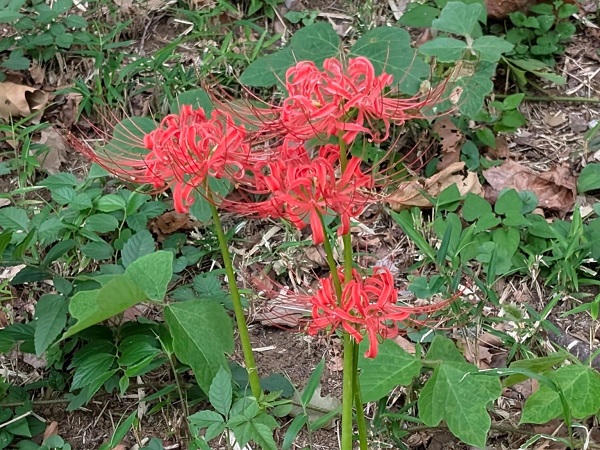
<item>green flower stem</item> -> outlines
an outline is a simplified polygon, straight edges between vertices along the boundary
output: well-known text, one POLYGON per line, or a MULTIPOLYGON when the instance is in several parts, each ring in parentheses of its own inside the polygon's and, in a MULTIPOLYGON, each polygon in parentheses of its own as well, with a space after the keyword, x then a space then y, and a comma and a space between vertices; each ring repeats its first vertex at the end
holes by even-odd
POLYGON ((211 191, 207 183, 204 184, 207 200, 211 209, 212 217, 216 232, 222 256, 226 274, 234 309, 235 316, 246 367, 248 374, 252 394, 259 402, 262 392, 260 382, 253 353, 241 298, 236 282, 235 274, 227 242, 218 211, 211 191))
MULTIPOLYGON (((351 354, 352 358, 351 372, 352 374, 352 383, 351 388, 353 395, 354 404, 356 411, 356 419, 359 438, 360 450, 368 450, 366 422, 365 420, 362 399, 358 377, 358 345, 350 336, 348 349, 344 344, 344 376, 346 372, 346 356, 351 354)), ((346 283, 352 279, 353 259, 353 255, 351 235, 350 231, 343 235, 344 257, 344 270, 346 283)), ((346 168, 348 163, 347 146, 341 134, 338 139, 340 150, 340 162, 342 173, 346 168)), ((346 385, 343 381, 343 388, 345 393, 346 385)))
POLYGON ((353 341, 354 350, 353 355, 353 364, 354 384, 353 388, 354 394, 354 402, 356 410, 358 434, 359 438, 360 450, 368 450, 366 421, 365 419, 362 398, 358 376, 358 364, 359 346, 353 341))
MULTIPOLYGON (((344 344, 343 351, 343 369, 342 402, 341 450, 353 450, 353 389, 354 383, 353 360, 353 349, 354 343, 349 333, 343 330, 343 340, 344 344)), ((323 245, 331 275, 338 302, 342 301, 342 284, 338 273, 332 246, 329 240, 329 230, 325 223, 322 213, 317 212, 322 225, 324 233, 324 240, 323 245)))

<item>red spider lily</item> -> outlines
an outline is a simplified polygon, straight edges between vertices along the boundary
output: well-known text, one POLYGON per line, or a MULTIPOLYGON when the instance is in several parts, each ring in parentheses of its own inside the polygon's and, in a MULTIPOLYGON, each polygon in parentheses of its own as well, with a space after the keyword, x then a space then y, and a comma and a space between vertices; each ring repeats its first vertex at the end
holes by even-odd
POLYGON ((308 333, 313 335, 322 330, 330 327, 334 330, 341 328, 348 332, 356 342, 361 342, 365 334, 369 337, 370 346, 364 357, 375 358, 378 352, 378 339, 395 338, 399 333, 398 322, 407 321, 412 315, 432 312, 440 309, 448 303, 443 302, 428 306, 421 307, 398 305, 398 293, 395 287, 392 273, 386 267, 376 267, 370 277, 362 277, 356 270, 352 270, 352 279, 345 283, 343 269, 338 269, 338 275, 342 283, 342 292, 341 299, 337 298, 332 277, 321 279, 321 289, 310 298, 313 319, 308 328, 308 333))
POLYGON ((151 184, 159 191, 172 187, 175 209, 179 213, 187 212, 193 201, 193 192, 204 183, 207 177, 224 178, 240 182, 245 176, 245 170, 256 162, 264 159, 264 155, 253 154, 246 138, 247 134, 243 127, 236 125, 228 114, 214 110, 209 119, 202 109, 193 109, 190 105, 181 106, 180 113, 167 115, 157 128, 143 137, 143 143, 127 142, 135 147, 148 149, 147 153, 123 153, 120 146, 110 145, 99 151, 80 145, 75 147, 83 153, 118 177, 140 184, 151 184))
POLYGON ((350 229, 350 218, 359 216, 372 198, 368 191, 373 187, 373 178, 360 170, 361 159, 355 158, 351 159, 342 175, 338 165, 340 150, 338 146, 328 144, 320 148, 319 156, 311 160, 304 146, 283 146, 280 157, 265 164, 264 171, 255 171, 255 185, 260 192, 268 194, 270 198, 261 202, 245 202, 238 204, 226 203, 223 207, 239 212, 264 217, 283 218, 289 220, 299 229, 304 228, 308 222, 311 228, 314 244, 323 243, 325 237, 320 217, 332 212, 340 216, 341 224, 337 233, 346 234, 350 229))
POLYGON ((347 65, 336 58, 325 59, 322 71, 313 62, 301 61, 286 72, 286 88, 289 94, 280 107, 269 110, 270 115, 275 110, 279 110, 278 120, 264 127, 284 127, 284 132, 297 139, 306 140, 321 136, 336 136, 342 133, 345 143, 351 143, 359 133, 364 132, 379 142, 388 138, 391 123, 403 125, 406 120, 423 117, 420 111, 423 107, 432 105, 438 101, 439 95, 430 95, 425 98, 417 97, 406 99, 395 98, 390 95, 390 87, 393 83, 393 76, 385 73, 376 77, 373 65, 366 57, 349 58, 347 65), (378 130, 383 126, 383 134, 378 130))

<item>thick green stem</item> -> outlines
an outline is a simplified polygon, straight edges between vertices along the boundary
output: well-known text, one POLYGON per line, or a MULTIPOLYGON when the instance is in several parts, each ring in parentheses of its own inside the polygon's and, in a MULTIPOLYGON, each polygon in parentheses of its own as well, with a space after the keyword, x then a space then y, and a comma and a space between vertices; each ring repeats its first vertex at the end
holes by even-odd
POLYGON ((239 335, 252 394, 259 401, 262 391, 250 340, 249 334, 239 291, 236 282, 235 274, 227 242, 218 211, 211 192, 206 182, 205 185, 206 196, 211 209, 212 217, 220 248, 224 265, 233 305, 239 335))
POLYGON ((356 410, 358 434, 359 436, 360 450, 368 450, 367 441, 367 430, 360 387, 358 376, 358 362, 359 348, 357 344, 353 343, 354 347, 353 356, 353 362, 354 384, 353 388, 354 392, 354 402, 356 410))
POLYGON ((352 338, 348 332, 344 332, 343 361, 342 408, 342 428, 341 450, 353 450, 353 420, 354 390, 355 381, 354 380, 354 348, 355 344, 352 338))

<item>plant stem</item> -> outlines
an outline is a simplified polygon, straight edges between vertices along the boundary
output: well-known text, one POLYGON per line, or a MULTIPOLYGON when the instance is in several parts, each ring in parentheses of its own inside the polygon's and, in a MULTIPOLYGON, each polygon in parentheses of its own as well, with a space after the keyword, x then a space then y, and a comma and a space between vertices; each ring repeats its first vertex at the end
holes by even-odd
POLYGON ((360 450, 368 450, 366 422, 364 412, 362 398, 358 376, 358 362, 359 348, 357 344, 353 343, 354 348, 353 355, 353 364, 354 384, 353 388, 354 394, 354 402, 356 411, 360 450))
MULTIPOLYGON (((600 103, 600 98, 590 97, 559 96, 543 96, 525 95, 522 101, 548 102, 559 102, 582 103, 600 103)), ((493 94, 493 97, 497 99, 505 99, 510 95, 504 94, 493 94)))
POLYGON ((207 183, 204 183, 206 197, 211 209, 212 217, 216 232, 222 256, 235 314, 239 335, 252 394, 259 401, 262 393, 260 382, 253 353, 246 321, 239 291, 236 283, 235 274, 227 242, 218 211, 211 191, 207 183))

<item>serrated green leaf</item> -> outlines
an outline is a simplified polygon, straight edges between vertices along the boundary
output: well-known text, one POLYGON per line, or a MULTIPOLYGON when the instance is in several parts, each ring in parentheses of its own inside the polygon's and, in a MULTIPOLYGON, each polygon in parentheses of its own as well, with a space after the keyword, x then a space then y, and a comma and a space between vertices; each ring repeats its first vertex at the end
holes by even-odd
POLYGON ((143 290, 133 281, 126 275, 116 275, 101 288, 96 290, 78 292, 70 300, 69 310, 72 316, 77 319, 77 323, 67 330, 63 336, 63 339, 73 335, 82 330, 123 312, 129 308, 139 303, 144 301, 147 297, 143 290))
POLYGON ((214 411, 206 410, 202 410, 188 417, 188 421, 195 427, 199 429, 205 428, 209 428, 215 424, 224 424, 224 420, 221 415, 214 411))
POLYGON ((505 40, 494 36, 487 35, 475 39, 472 45, 473 50, 477 51, 481 60, 493 62, 497 62, 500 58, 502 54, 509 52, 513 49, 513 45, 505 40))
POLYGON ((15 207, 5 207, 0 209, 0 227, 4 228, 4 230, 22 231, 29 232, 29 221, 27 213, 24 209, 15 207))
POLYGON ((146 295, 151 300, 162 302, 164 299, 170 281, 173 275, 173 253, 169 251, 157 251, 138 258, 129 265, 126 270, 126 275, 129 276, 146 295))
POLYGON ((491 420, 486 408, 488 403, 498 398, 501 394, 501 387, 499 379, 475 375, 476 367, 464 362, 442 362, 434 371, 432 375, 425 385, 418 400, 419 416, 424 423, 429 426, 436 426, 444 419, 450 431, 464 443, 485 449, 487 434, 491 425, 491 420))
POLYGON ((415 6, 405 11, 398 22, 399 24, 410 27, 425 28, 431 27, 433 20, 439 16, 440 10, 434 7, 421 4, 408 4, 415 6))
POLYGON ((406 30, 394 27, 377 27, 367 32, 357 40, 351 49, 350 56, 363 56, 370 60, 377 73, 384 72, 394 76, 394 82, 399 84, 399 89, 404 93, 411 95, 415 94, 419 91, 422 81, 430 76, 430 68, 422 59, 416 56, 416 52, 410 45, 410 36, 406 30))
MULTIPOLYGON (((597 413, 600 409, 600 375, 592 368, 577 364, 577 365, 564 366, 553 372, 548 372, 544 374, 558 385, 562 391, 573 416, 578 419, 583 419, 597 413)), ((559 393, 543 383, 539 389, 528 398, 524 406, 520 423, 545 423, 564 414, 559 393)))
POLYGON ((209 393, 209 401, 216 411, 220 413, 224 416, 227 416, 232 404, 232 395, 233 395, 231 374, 222 367, 220 367, 210 386, 209 393))
POLYGON ((147 230, 143 230, 136 233, 127 240, 121 252, 121 262, 123 266, 127 268, 131 264, 138 259, 155 251, 155 242, 151 233, 147 230))
POLYGON ((80 249, 83 254, 88 257, 97 260, 105 260, 113 257, 114 252, 114 248, 109 244, 104 241, 94 241, 96 242, 91 242, 82 246, 80 249))
POLYGON ((119 227, 119 221, 113 215, 102 213, 89 216, 86 220, 84 226, 91 231, 101 233, 107 233, 111 232, 115 230, 119 227))
POLYGON ((191 367, 196 377, 198 384, 204 392, 209 392, 211 383, 221 366, 229 372, 229 366, 225 354, 233 352, 234 346, 232 322, 222 306, 212 302, 206 302, 201 300, 170 304, 164 312, 166 322, 173 338, 173 345, 175 353, 180 360, 191 367))
POLYGON ((232 430, 240 447, 245 447, 248 442, 252 440, 263 450, 277 450, 277 446, 273 438, 273 433, 269 427, 261 423, 257 423, 253 421, 249 421, 233 427, 232 430))
POLYGON ((468 5, 461 2, 449 2, 442 10, 439 18, 432 21, 432 28, 441 31, 467 37, 467 36, 474 37, 481 32, 477 19, 481 16, 483 9, 483 5, 476 3, 468 5))
POLYGON ((68 305, 63 296, 54 294, 44 294, 38 301, 35 308, 35 329, 34 340, 36 355, 41 356, 63 330, 67 321, 67 317, 68 305))
POLYGON ((73 376, 73 379, 71 389, 79 389, 89 385, 95 384, 98 380, 102 379, 112 366, 116 357, 114 354, 104 353, 96 353, 98 354, 93 354, 82 360, 80 365, 78 365, 73 376))
POLYGON ((379 346, 378 354, 376 358, 364 358, 364 352, 369 345, 367 337, 360 344, 359 368, 362 370, 359 378, 363 401, 366 402, 376 401, 388 394, 396 387, 400 385, 409 385, 415 377, 419 375, 421 367, 421 362, 412 355, 408 353, 391 340, 384 340, 379 346))
POLYGON ((427 56, 435 56, 439 62, 456 62, 461 58, 467 48, 467 46, 465 42, 453 38, 443 37, 438 37, 425 43, 418 48, 419 52, 427 56))

